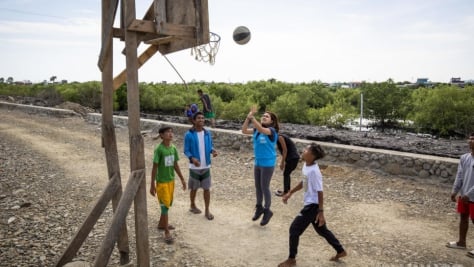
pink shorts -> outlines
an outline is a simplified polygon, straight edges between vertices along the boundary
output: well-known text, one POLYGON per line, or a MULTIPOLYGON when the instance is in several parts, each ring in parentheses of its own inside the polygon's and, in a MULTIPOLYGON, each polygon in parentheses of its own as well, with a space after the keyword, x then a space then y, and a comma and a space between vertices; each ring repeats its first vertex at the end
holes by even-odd
POLYGON ((463 214, 469 214, 471 219, 473 219, 474 221, 474 202, 465 202, 460 199, 462 198, 458 198, 457 205, 457 212, 463 214))

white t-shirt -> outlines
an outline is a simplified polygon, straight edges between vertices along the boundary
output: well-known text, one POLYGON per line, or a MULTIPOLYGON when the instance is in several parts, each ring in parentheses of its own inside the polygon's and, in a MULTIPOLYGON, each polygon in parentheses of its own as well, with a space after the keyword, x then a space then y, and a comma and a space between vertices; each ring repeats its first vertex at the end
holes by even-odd
POLYGON ((302 169, 303 175, 303 179, 304 201, 304 206, 311 204, 319 204, 318 191, 323 191, 322 175, 320 171, 319 167, 316 162, 310 166, 306 166, 306 162, 302 169))
POLYGON ((199 159, 200 163, 201 163, 199 167, 196 166, 192 163, 190 163, 190 168, 195 170, 202 169, 211 168, 209 167, 211 166, 206 164, 205 147, 204 135, 204 131, 201 131, 197 132, 199 151, 199 159))

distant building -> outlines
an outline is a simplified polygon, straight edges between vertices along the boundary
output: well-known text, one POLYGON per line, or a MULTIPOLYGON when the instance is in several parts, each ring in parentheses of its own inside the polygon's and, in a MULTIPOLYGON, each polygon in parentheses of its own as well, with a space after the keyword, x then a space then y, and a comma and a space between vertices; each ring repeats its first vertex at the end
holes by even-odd
POLYGON ((456 77, 452 77, 450 81, 451 86, 452 85, 456 85, 460 87, 464 87, 465 83, 466 82, 462 81, 460 77, 454 78, 456 77))
POLYGON ((416 82, 409 87, 411 87, 415 88, 420 87, 432 87, 433 85, 433 83, 428 79, 430 78, 417 78, 416 82))

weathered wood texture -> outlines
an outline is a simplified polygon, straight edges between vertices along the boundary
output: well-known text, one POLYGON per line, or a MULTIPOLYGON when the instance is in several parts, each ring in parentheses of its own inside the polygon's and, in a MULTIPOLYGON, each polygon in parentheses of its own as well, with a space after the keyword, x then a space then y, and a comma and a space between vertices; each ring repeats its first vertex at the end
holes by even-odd
MULTIPOLYGON (((127 91, 129 128, 130 156, 130 171, 145 170, 144 147, 144 143, 140 128, 140 110, 139 91, 137 49, 138 46, 137 33, 133 31, 125 30, 127 81, 127 91)), ((136 243, 137 265, 142 267, 146 267, 150 266, 148 231, 148 222, 146 196, 146 183, 145 179, 141 179, 138 189, 136 193, 134 203, 135 213, 135 231, 136 243)), ((136 19, 135 0, 124 1, 124 23, 128 26, 136 19)))
MULTIPOLYGON (((111 56, 105 58, 102 74, 102 142, 105 152, 108 174, 109 177, 117 177, 119 187, 112 199, 113 212, 115 213, 122 194, 122 187, 119 161, 115 130, 113 119, 113 96, 114 92, 113 87, 113 57, 111 56)), ((120 255, 120 263, 123 265, 130 262, 129 251, 128 231, 125 222, 120 232, 117 245, 120 255)), ((109 38, 106 49, 112 56, 113 50, 112 36, 108 35, 107 38, 109 38)), ((104 20, 102 20, 103 33, 113 28, 104 20)), ((107 8, 106 3, 104 3, 103 12, 105 17, 107 8)))
MULTIPOLYGON (((114 245, 117 240, 122 227, 124 227, 125 220, 138 189, 145 180, 145 175, 146 173, 144 169, 132 171, 122 196, 118 204, 117 210, 115 212, 109 229, 98 252, 97 256, 94 263, 94 266, 97 267, 107 266, 108 261, 112 252, 114 245)), ((149 266, 149 258, 144 262, 140 262, 140 259, 137 259, 137 266, 149 266), (143 263, 148 262, 148 265, 143 263)))
POLYGON ((115 194, 119 187, 119 181, 117 176, 115 176, 110 179, 108 184, 101 196, 98 200, 80 228, 68 246, 54 266, 62 266, 69 262, 71 262, 75 256, 85 240, 93 228, 95 224, 100 217, 107 206, 109 202, 115 194))

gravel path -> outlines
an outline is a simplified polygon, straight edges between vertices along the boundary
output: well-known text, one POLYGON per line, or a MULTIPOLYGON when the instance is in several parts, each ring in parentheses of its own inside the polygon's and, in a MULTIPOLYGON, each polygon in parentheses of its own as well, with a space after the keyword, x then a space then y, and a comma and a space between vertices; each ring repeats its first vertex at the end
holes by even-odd
MULTIPOLYGON (((64 250, 105 187, 107 174, 104 154, 100 141, 100 126, 85 123, 81 118, 53 118, 0 109, 0 266, 51 266, 64 250)), ((297 266, 405 266, 419 264, 425 266, 474 266, 474 260, 465 256, 465 251, 447 249, 443 244, 456 238, 458 218, 449 199, 450 185, 430 183, 377 174, 368 170, 332 165, 323 170, 328 225, 347 249, 349 256, 339 263, 329 263, 328 258, 335 252, 309 227, 301 239, 297 266)), ((170 212, 170 222, 178 228, 173 233, 177 240, 172 246, 164 243, 162 233, 155 229, 159 216, 159 208, 154 197, 147 196, 148 206, 151 262, 153 266, 275 266, 287 257, 288 229, 290 223, 301 207, 302 193, 296 193, 286 206, 277 197, 273 198, 274 217, 268 226, 262 227, 250 220, 254 200, 251 151, 236 152, 224 150, 213 162, 213 182, 211 210, 217 219, 208 222, 202 215, 194 215, 188 212, 189 201, 187 193, 176 187, 175 202, 170 212)), ((112 216, 110 204, 74 260, 92 262, 112 216)), ((116 128, 123 185, 128 175, 128 129, 116 128)), ((152 149, 158 141, 145 136, 148 186, 152 149)), ((131 258, 135 261, 133 208, 128 217, 131 258)), ((271 186, 275 190, 282 186, 282 173, 276 170, 271 186)), ((118 266, 118 254, 114 249, 109 266, 118 266)), ((179 162, 183 173, 187 174, 186 159, 179 162)), ((176 136, 175 142, 181 150, 183 137, 176 136)), ((198 193, 198 205, 202 206, 202 194, 198 193)), ((474 240, 472 230, 468 235, 468 242, 474 240)), ((296 171, 293 180, 294 185, 300 172, 296 171)))

